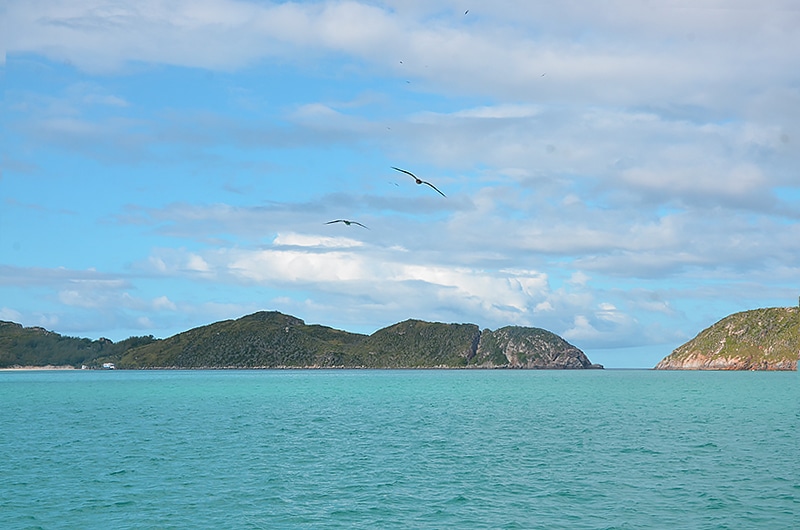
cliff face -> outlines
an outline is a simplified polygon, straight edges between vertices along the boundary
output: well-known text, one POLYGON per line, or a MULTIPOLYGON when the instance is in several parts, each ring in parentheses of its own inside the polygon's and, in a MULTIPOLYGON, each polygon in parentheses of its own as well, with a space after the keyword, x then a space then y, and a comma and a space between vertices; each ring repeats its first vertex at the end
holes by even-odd
POLYGON ((351 333, 320 325, 308 325, 299 318, 277 312, 259 312, 233 320, 226 320, 195 328, 162 340, 146 337, 131 338, 116 344, 104 339, 97 341, 68 338, 41 329, 25 328, 16 324, 0 322, 0 366, 60 364, 98 366, 105 362, 114 362, 117 368, 459 368, 541 368, 558 369, 595 368, 581 351, 553 333, 537 328, 512 327, 481 331, 476 324, 452 324, 407 320, 379 330, 371 335, 351 333), (54 345, 58 345, 58 355, 53 354, 54 345))
POLYGON ((583 352, 557 335, 543 329, 509 326, 494 331, 484 330, 480 337, 474 361, 477 365, 485 367, 500 367, 538 369, 573 369, 602 368, 601 365, 592 364, 583 352))
POLYGON ((235 320, 225 321, 194 329, 126 353, 117 364, 118 368, 157 367, 266 367, 417 368, 602 368, 592 364, 581 351, 554 334, 537 328, 508 327, 496 331, 480 330, 476 324, 450 324, 407 320, 379 330, 369 336, 345 332, 322 326, 308 326, 300 319, 274 312, 261 312, 235 320))
POLYGON ((699 333, 695 338, 676 349, 656 365, 655 369, 664 370, 797 370, 798 357, 800 353, 800 311, 796 308, 767 308, 736 313, 725 318, 699 333))

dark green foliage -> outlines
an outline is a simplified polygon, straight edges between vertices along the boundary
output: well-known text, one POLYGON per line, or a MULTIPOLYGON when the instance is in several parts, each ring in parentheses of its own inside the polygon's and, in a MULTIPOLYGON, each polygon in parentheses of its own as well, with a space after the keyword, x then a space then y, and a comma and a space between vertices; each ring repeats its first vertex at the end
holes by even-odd
POLYGON ((12 322, 0 321, 0 368, 19 366, 44 366, 49 365, 78 367, 84 364, 92 366, 101 362, 100 358, 113 362, 131 347, 150 343, 156 340, 152 337, 132 337, 118 343, 103 338, 96 340, 63 336, 39 327, 25 327, 12 322))
POLYGON ((262 367, 266 368, 289 367, 329 367, 349 365, 345 352, 350 345, 361 340, 365 336, 316 325, 306 325, 301 319, 275 312, 260 312, 235 320, 228 320, 193 329, 158 342, 130 350, 120 361, 118 368, 160 367, 212 367, 243 368, 262 367))
POLYGON ((409 320, 382 329, 368 336, 317 325, 308 325, 298 318, 276 312, 260 312, 234 320, 227 320, 192 329, 161 341, 151 337, 133 337, 115 344, 105 339, 94 341, 68 338, 36 328, 23 328, 16 324, 7 323, 8 332, 0 331, 0 360, 5 366, 59 364, 99 366, 104 362, 114 362, 117 368, 333 368, 419 368, 432 367, 453 368, 473 366, 500 367, 525 365, 532 358, 551 359, 553 351, 581 352, 553 334, 534 328, 504 328, 501 336, 486 329, 483 334, 475 324, 448 324, 409 320), (503 352, 509 342, 508 336, 514 336, 522 346, 515 349, 512 365, 503 352), (529 352, 528 343, 542 335, 537 345, 544 353, 529 352), (23 349, 15 337, 21 333, 29 341, 23 349), (11 340, 17 341, 12 349, 3 349, 1 345, 11 340), (484 338, 495 346, 484 349, 484 338), (60 345, 56 355, 51 344, 60 345))
POLYGON ((480 335, 478 326, 471 324, 453 324, 433 323, 416 320, 409 320, 381 329, 363 340, 356 349, 365 366, 375 367, 465 367, 474 355, 480 335))
POLYGON ((235 320, 229 320, 194 329, 164 340, 129 351, 119 362, 119 368, 158 367, 365 367, 374 368, 409 367, 452 367, 465 366, 473 352, 480 334, 477 326, 470 324, 443 324, 410 320, 381 330, 370 336, 346 332, 319 325, 306 325, 302 320, 275 312, 261 312, 235 320))
POLYGON ((477 364, 486 364, 501 367, 508 366, 509 361, 504 352, 504 346, 498 340, 497 336, 492 333, 491 330, 485 329, 482 334, 480 341, 480 347, 476 355, 472 360, 477 364))

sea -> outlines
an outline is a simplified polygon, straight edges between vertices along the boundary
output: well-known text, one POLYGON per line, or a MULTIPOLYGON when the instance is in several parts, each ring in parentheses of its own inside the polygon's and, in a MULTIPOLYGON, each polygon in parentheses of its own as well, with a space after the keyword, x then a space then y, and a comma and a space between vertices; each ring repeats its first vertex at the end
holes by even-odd
POLYGON ((646 370, 214 370, 168 371, 35 370, 0 372, 0 528, 5 529, 383 529, 800 529, 800 380, 797 372, 670 372, 646 370))

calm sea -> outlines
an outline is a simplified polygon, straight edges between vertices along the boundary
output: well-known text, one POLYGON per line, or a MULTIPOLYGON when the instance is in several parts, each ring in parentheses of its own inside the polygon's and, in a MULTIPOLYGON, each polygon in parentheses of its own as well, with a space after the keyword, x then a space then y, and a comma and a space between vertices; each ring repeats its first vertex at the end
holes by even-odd
POLYGON ((324 370, 318 371, 0 371, 0 528, 90 529, 95 528, 335 528, 712 529, 800 529, 800 380, 796 372, 515 371, 444 370, 416 371, 324 370))

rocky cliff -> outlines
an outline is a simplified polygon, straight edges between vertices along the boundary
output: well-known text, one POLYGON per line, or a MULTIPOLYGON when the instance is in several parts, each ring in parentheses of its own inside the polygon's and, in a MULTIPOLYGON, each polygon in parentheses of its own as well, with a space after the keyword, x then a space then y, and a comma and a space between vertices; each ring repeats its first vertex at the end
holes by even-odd
POLYGON ((355 334, 319 325, 308 325, 298 318, 275 312, 259 312, 239 319, 219 322, 198 328, 129 351, 118 360, 117 368, 177 367, 190 368, 206 367, 277 368, 301 367, 378 368, 537 368, 560 369, 603 368, 591 363, 582 351, 550 332, 536 328, 512 327, 481 331, 476 324, 448 324, 410 319, 381 329, 370 335, 355 334))
POLYGON ((379 368, 509 368, 564 369, 603 368, 591 363, 582 351, 551 332, 539 328, 507 327, 495 331, 479 329, 476 324, 453 324, 408 320, 383 328, 370 335, 357 334, 319 325, 309 325, 299 318, 277 312, 258 312, 238 319, 221 321, 189 330, 165 339, 135 337, 116 343, 103 339, 96 341, 66 337, 38 328, 26 328, 14 323, 0 322, 0 366, 42 366, 52 364, 97 367, 111 361, 119 368, 379 368))
POLYGON ((602 368, 601 365, 592 364, 583 352, 554 333, 537 328, 510 326, 493 331, 485 330, 481 333, 474 359, 474 364, 485 367, 500 367, 538 369, 573 369, 602 368))
POLYGON ((736 313, 725 318, 699 333, 695 338, 676 349, 656 365, 655 369, 662 370, 797 370, 798 357, 800 353, 800 311, 796 308, 767 308, 736 313))

